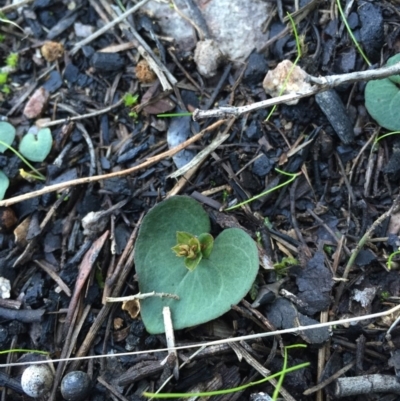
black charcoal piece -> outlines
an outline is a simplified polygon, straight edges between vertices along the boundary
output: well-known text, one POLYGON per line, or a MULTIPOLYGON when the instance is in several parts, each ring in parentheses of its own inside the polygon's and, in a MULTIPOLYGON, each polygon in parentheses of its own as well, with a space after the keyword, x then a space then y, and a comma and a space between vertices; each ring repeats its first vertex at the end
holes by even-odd
MULTIPOLYGON (((167 139, 169 150, 179 145, 183 142, 187 140, 191 134, 190 127, 191 121, 191 117, 175 117, 171 118, 170 125, 167 132, 167 139)), ((192 160, 196 154, 195 151, 191 150, 184 149, 173 156, 172 158, 175 164, 178 169, 184 166, 192 160)))
POLYGON ((264 56, 256 52, 252 52, 247 61, 247 65, 246 69, 244 73, 243 80, 244 83, 250 85, 256 85, 260 84, 267 73, 268 72, 268 68, 266 60, 264 56))
POLYGON ((400 177, 400 144, 399 142, 395 142, 392 147, 392 151, 393 151, 392 155, 391 155, 387 164, 384 169, 384 172, 389 175, 388 176, 391 181, 397 181, 400 177))
POLYGON ((253 173, 260 177, 263 177, 271 171, 273 167, 273 164, 268 157, 264 154, 262 154, 262 156, 256 159, 254 162, 252 170, 253 173))
POLYGON ((74 84, 78 79, 80 73, 78 68, 74 65, 72 63, 68 63, 70 64, 67 64, 64 73, 64 79, 69 83, 74 84))
POLYGON ((118 163, 125 163, 134 159, 141 153, 149 148, 149 146, 147 142, 145 143, 140 145, 129 150, 123 154, 118 157, 117 162, 118 163))
POLYGON ((13 378, 6 373, 4 371, 0 370, 0 385, 1 387, 5 387, 11 389, 16 392, 20 394, 25 394, 19 381, 13 378))
POLYGON ((261 131, 257 125, 257 123, 254 119, 245 130, 244 132, 246 137, 253 140, 257 140, 262 136, 262 132, 261 131))
POLYGON ((377 259, 376 255, 370 250, 366 249, 364 250, 360 250, 355 260, 355 264, 361 267, 366 266, 367 266, 372 262, 377 259))
POLYGON ((352 72, 355 70, 355 66, 357 55, 355 48, 350 48, 339 55, 336 65, 338 72, 343 73, 347 73, 352 72))
POLYGON ((102 156, 101 158, 100 156, 100 161, 102 169, 105 170, 109 170, 111 167, 110 161, 104 156, 102 156))
POLYGON ((351 13, 350 13, 347 19, 348 24, 351 30, 352 30, 356 29, 359 25, 359 18, 357 13, 353 12, 351 13))
POLYGON ((381 50, 384 44, 384 24, 381 7, 366 1, 359 2, 358 11, 361 23, 360 35, 362 44, 367 56, 371 62, 378 62, 380 59, 381 50))
POLYGON ((54 0, 35 0, 32 7, 34 10, 39 9, 43 9, 51 6, 52 3, 54 3, 54 0))
POLYGON ((114 232, 115 242, 115 253, 116 255, 120 255, 123 251, 125 248, 130 236, 130 232, 127 227, 123 224, 118 224, 115 228, 115 234, 114 232))
POLYGON ((82 46, 82 52, 86 58, 91 58, 95 52, 95 50, 92 46, 88 46, 88 45, 86 46, 82 46))
POLYGON ((48 40, 52 40, 56 38, 73 25, 77 18, 78 14, 76 12, 71 15, 65 17, 61 20, 48 32, 47 37, 48 40))
POLYGON ((296 282, 299 291, 297 297, 306 305, 298 310, 308 315, 312 315, 328 308, 331 302, 330 293, 334 284, 331 271, 324 265, 324 254, 321 252, 316 252, 314 256, 309 260, 305 268, 298 268, 296 267, 292 269, 292 274, 296 276, 296 282))
POLYGON ((52 70, 54 71, 51 71, 47 79, 43 85, 43 88, 49 92, 49 93, 53 93, 59 89, 62 85, 63 84, 61 75, 58 71, 52 70))
POLYGON ((107 72, 113 72, 121 70, 125 65, 125 60, 122 56, 117 53, 95 53, 91 59, 91 65, 97 70, 107 72))
POLYGON ((30 18, 31 14, 27 12, 23 11, 23 13, 22 14, 26 23, 29 27, 31 29, 32 33, 35 38, 41 38, 44 34, 44 32, 41 26, 41 25, 37 19, 30 18))
POLYGON ((57 24, 58 20, 56 15, 52 12, 48 10, 41 10, 43 11, 38 11, 37 15, 39 20, 45 28, 50 29, 54 27, 57 24))
MULTIPOLYGON (((266 315, 269 321, 278 329, 287 329, 299 326, 306 326, 318 324, 318 321, 310 318, 298 312, 293 304, 289 300, 282 298, 278 298, 274 303, 267 308, 268 310, 266 315)), ((304 341, 311 344, 321 344, 328 340, 330 336, 329 328, 325 327, 322 328, 299 331, 299 334, 304 341)))
POLYGON ((129 185, 129 184, 128 180, 124 177, 113 177, 115 178, 111 178, 104 181, 104 189, 109 192, 116 195, 125 196, 130 196, 132 195, 132 191, 129 185))
POLYGON ((134 320, 131 325, 130 328, 130 333, 136 336, 142 338, 145 333, 145 328, 143 322, 139 320, 134 320))
POLYGON ((322 111, 326 116, 333 128, 336 133, 344 144, 351 144, 354 140, 354 130, 346 109, 343 103, 337 93, 333 90, 329 90, 316 94, 315 98, 317 103, 322 111))
POLYGON ((82 401, 87 399, 92 386, 91 381, 87 373, 80 371, 72 371, 65 375, 61 383, 61 393, 64 399, 68 401, 82 401))

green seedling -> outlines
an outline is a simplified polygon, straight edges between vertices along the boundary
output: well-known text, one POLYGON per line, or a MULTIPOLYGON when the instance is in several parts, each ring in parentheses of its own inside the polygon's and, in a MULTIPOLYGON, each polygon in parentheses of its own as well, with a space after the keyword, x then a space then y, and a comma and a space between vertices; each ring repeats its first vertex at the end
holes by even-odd
POLYGON ((214 240, 210 234, 210 222, 207 214, 198 202, 191 198, 183 196, 174 196, 158 204, 145 216, 137 238, 135 252, 135 264, 138 277, 140 293, 166 293, 175 295, 175 298, 165 298, 151 297, 141 301, 141 316, 148 332, 154 334, 165 332, 162 315, 163 307, 168 306, 171 310, 172 320, 174 329, 181 329, 207 322, 220 316, 230 310, 232 304, 237 304, 249 291, 256 277, 258 270, 258 253, 256 245, 252 238, 242 230, 235 228, 224 230, 214 240))
POLYGON ((392 261, 395 256, 400 254, 400 248, 399 250, 391 253, 388 258, 387 265, 388 269, 390 270, 392 266, 392 261))
POLYGON ((6 62, 6 66, 0 68, 0 91, 8 95, 11 91, 10 87, 7 83, 9 74, 16 71, 16 69, 18 62, 18 57, 19 57, 17 53, 10 53, 8 57, 7 55, 6 62))
POLYGON ((0 72, 0 85, 3 85, 7 83, 8 75, 8 73, 2 72, 0 72))
POLYGON ((350 37, 352 40, 358 51, 368 66, 372 66, 369 60, 363 51, 361 47, 353 34, 351 29, 347 21, 346 17, 344 13, 341 5, 340 0, 336 0, 337 6, 340 14, 342 18, 344 24, 350 37))
POLYGON ((260 244, 262 243, 262 239, 260 231, 256 231, 255 233, 256 237, 256 241, 259 245, 260 244))
POLYGON ((130 93, 126 93, 123 98, 125 107, 131 108, 132 110, 129 112, 129 116, 133 119, 135 120, 138 118, 138 114, 133 109, 138 103, 139 95, 134 95, 130 93))
POLYGON ((11 53, 7 56, 6 61, 6 65, 11 68, 14 69, 16 68, 18 63, 18 59, 19 57, 17 53, 11 53))
MULTIPOLYGON (((7 149, 11 151, 36 174, 26 172, 22 169, 19 170, 22 177, 30 181, 35 180, 45 180, 45 177, 29 163, 28 159, 32 161, 43 161, 47 156, 51 149, 52 143, 52 138, 50 130, 48 128, 39 130, 37 133, 37 139, 32 132, 28 132, 23 138, 20 143, 19 152, 11 146, 15 138, 15 129, 9 122, 0 122, 0 153, 4 153, 7 149)), ((9 186, 9 179, 0 169, 0 200, 4 198, 5 193, 9 186)))
POLYGON ((289 257, 283 257, 280 262, 275 263, 274 266, 275 270, 277 270, 280 272, 283 270, 285 270, 291 266, 299 265, 299 261, 295 258, 289 257))
POLYGON ((125 107, 132 107, 136 105, 137 105, 138 101, 139 95, 134 95, 130 93, 126 93, 123 98, 124 99, 124 103, 125 107))
POLYGON ((287 350, 291 348, 305 348, 307 345, 300 344, 296 344, 291 346, 285 347, 284 354, 284 362, 282 370, 276 373, 262 379, 258 381, 249 383, 244 385, 228 389, 207 392, 191 393, 156 393, 144 392, 143 396, 151 398, 158 398, 162 399, 177 398, 208 397, 236 393, 257 385, 262 384, 270 380, 275 378, 279 378, 279 379, 272 397, 273 400, 277 400, 279 392, 282 386, 285 375, 292 372, 308 367, 310 364, 309 362, 296 365, 290 368, 287 368, 287 363, 288 357, 287 350))
MULTIPOLYGON (((398 111, 400 106, 400 91, 398 85, 400 82, 400 75, 395 75, 384 79, 374 80, 368 82, 365 88, 365 105, 370 115, 383 127, 392 131, 400 131, 400 115, 398 111)), ((390 66, 399 62, 400 62, 400 53, 388 59, 386 66, 390 66)))
POLYGON ((21 30, 23 33, 24 31, 19 25, 14 22, 9 20, 5 15, 4 13, 0 13, 0 22, 7 24, 13 25, 14 26, 21 30))
POLYGON ((268 189, 268 190, 249 199, 231 207, 230 207, 224 210, 226 211, 230 211, 240 207, 260 198, 270 193, 287 185, 291 182, 295 180, 302 173, 289 173, 276 168, 274 170, 284 175, 291 177, 291 178, 284 182, 272 188, 268 189))

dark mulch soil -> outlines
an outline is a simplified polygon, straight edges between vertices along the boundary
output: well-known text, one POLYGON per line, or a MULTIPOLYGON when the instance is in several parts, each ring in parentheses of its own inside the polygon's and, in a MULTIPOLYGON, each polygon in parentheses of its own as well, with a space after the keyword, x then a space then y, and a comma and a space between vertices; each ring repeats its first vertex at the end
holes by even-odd
MULTIPOLYGON (((399 301, 400 279, 396 257, 391 270, 386 267, 387 256, 399 248, 398 211, 390 209, 399 193, 399 140, 393 135, 373 147, 371 136, 386 133, 367 113, 364 103, 365 82, 344 85, 325 95, 306 97, 293 106, 279 105, 267 122, 268 110, 261 110, 229 120, 188 147, 184 156, 189 160, 212 141, 219 129, 230 135, 187 180, 167 177, 185 162, 167 157, 127 175, 123 172, 167 150, 166 130, 195 134, 215 123, 215 118, 194 122, 188 117, 167 119, 156 117, 161 112, 212 108, 217 105, 243 105, 267 99, 261 83, 267 71, 285 59, 295 60, 296 44, 290 31, 280 36, 286 25, 280 20, 294 9, 294 1, 271 1, 276 9, 266 28, 270 38, 262 53, 253 52, 245 64, 225 62, 213 78, 203 78, 196 70, 192 51, 180 52, 173 39, 158 32, 156 18, 144 19, 140 12, 127 19, 150 49, 154 50, 179 82, 172 90, 164 92, 156 77, 142 64, 136 36, 129 35, 129 28, 114 27, 77 50, 76 23, 97 29, 115 18, 96 1, 35 1, 4 14, 24 30, 0 21, 0 64, 13 52, 19 55, 17 67, 0 86, 0 115, 18 129, 14 147, 36 121, 61 121, 51 126, 54 148, 43 163, 33 163, 46 177, 46 182, 24 180, 19 173, 22 163, 10 150, 0 156, 0 166, 11 181, 5 196, 6 200, 62 182, 116 172, 122 173, 112 178, 83 183, 13 203, 1 209, 0 276, 11 283, 11 297, 0 300, 0 350, 27 349, 47 351, 50 359, 88 357, 82 361, 55 362, 56 377, 51 394, 42 399, 61 400, 60 381, 68 371, 80 370, 88 373, 92 386, 86 400, 139 400, 144 390, 156 391, 174 371, 175 362, 156 350, 166 347, 165 335, 148 335, 141 321, 117 306, 103 303, 106 296, 130 295, 139 292, 132 256, 139 221, 151 207, 172 194, 194 196, 210 214, 214 235, 226 227, 240 227, 248 231, 266 255, 250 295, 214 322, 175 332, 176 345, 187 345, 377 313, 395 306, 399 301), (229 213, 223 210, 288 180, 274 169, 300 174, 293 182, 229 213), (27 119, 25 106, 35 91, 44 86, 50 98, 33 118, 27 119), (48 39, 63 45, 65 52, 54 61, 45 61, 39 50, 48 39), (138 103, 127 107, 121 100, 125 93, 138 94, 138 103), (78 269, 88 269, 84 284, 78 281, 78 269), (360 246, 360 240, 380 217, 380 221, 360 246), (91 224, 83 229, 82 219, 92 213, 91 224), (72 296, 78 285, 83 285, 81 297, 72 296), (145 352, 115 357, 109 355, 133 351, 145 352), (74 117, 90 113, 95 115, 70 121, 74 117), (107 54, 99 51, 114 46, 107 54)), ((303 393, 323 380, 318 399, 334 399, 335 379, 381 373, 396 381, 398 328, 385 335, 397 316, 393 315, 325 328, 206 348, 166 384, 163 392, 187 392, 224 389, 258 380, 283 368, 283 346, 305 343, 308 347, 289 350, 288 366, 309 362, 309 367, 285 376, 283 397, 287 400, 309 400, 317 395, 303 393)), ((332 75, 368 69, 347 33, 333 0, 307 1, 298 2, 308 10, 296 24, 305 46, 299 65, 311 75, 332 75)), ((399 50, 399 1, 350 1, 347 13, 350 26, 376 68, 399 50)), ((28 400, 21 390, 20 378, 29 356, 16 353, 0 355, 0 400, 28 400), (24 367, 9 364, 24 362, 24 367)), ((266 383, 241 392, 215 397, 220 400, 248 399, 253 393, 273 394, 273 385, 266 383)), ((343 399, 398 400, 398 385, 382 394, 354 395, 343 399)), ((178 351, 178 360, 181 365, 196 349, 178 351)), ((2 8, 10 1, 0 0, 2 8)), ((127 9, 133 4, 123 1, 127 9)))

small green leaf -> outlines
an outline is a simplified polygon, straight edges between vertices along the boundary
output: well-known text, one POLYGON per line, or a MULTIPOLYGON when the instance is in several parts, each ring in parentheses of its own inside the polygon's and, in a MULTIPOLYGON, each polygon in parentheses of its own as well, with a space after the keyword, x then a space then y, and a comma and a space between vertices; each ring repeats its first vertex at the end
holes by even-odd
POLYGON ((209 258, 210 255, 212 251, 214 242, 214 239, 211 234, 205 233, 206 234, 201 234, 199 237, 200 245, 201 243, 201 248, 202 256, 205 258, 209 258))
MULTIPOLYGON (((373 80, 368 82, 365 89, 365 105, 370 115, 383 127, 389 130, 395 131, 400 130, 400 91, 396 83, 400 83, 400 75, 395 75, 388 78, 377 80, 373 80)), ((397 54, 389 59, 387 63, 388 66, 395 64, 400 61, 400 54, 397 54)))
POLYGON ((200 253, 198 253, 195 258, 188 258, 190 257, 185 258, 184 263, 186 268, 190 271, 192 271, 196 269, 202 258, 202 254, 200 253))
MULTIPOLYGON (((0 140, 10 146, 13 142, 15 137, 16 130, 15 129, 10 123, 6 122, 0 122, 0 140)), ((3 153, 7 148, 6 146, 0 144, 0 153, 3 153)))
POLYGON ((51 132, 49 128, 43 128, 35 132, 29 131, 22 139, 19 146, 19 150, 21 154, 29 160, 35 162, 41 162, 45 160, 51 150, 52 144, 52 137, 51 132))
POLYGON ((158 204, 145 216, 137 238, 135 252, 135 265, 141 293, 157 292, 175 294, 179 296, 179 300, 152 297, 141 301, 141 316, 148 332, 156 334, 164 332, 162 312, 164 306, 170 306, 173 324, 175 330, 203 323, 216 318, 230 310, 232 304, 237 304, 250 290, 258 271, 258 253, 256 245, 252 238, 242 230, 234 228, 225 230, 215 239, 213 248, 207 258, 202 257, 195 269, 190 271, 185 257, 178 257, 170 249, 175 246, 178 232, 190 233, 203 241, 205 233, 210 232, 210 222, 207 214, 198 202, 185 196, 174 196, 158 204))
POLYGON ((5 193, 9 186, 9 180, 2 170, 0 170, 0 200, 4 199, 4 197, 5 193))
POLYGON ((189 241, 194 237, 192 234, 184 232, 177 232, 177 244, 184 244, 189 245, 189 241))
POLYGON ((139 95, 138 94, 134 95, 130 93, 125 93, 124 98, 123 96, 124 102, 124 104, 126 107, 130 107, 136 105, 138 102, 139 95))
MULTIPOLYGON (((388 67, 398 63, 399 61, 400 63, 400 53, 388 59, 387 63, 386 64, 388 67)), ((395 75, 388 77, 391 81, 395 83, 400 84, 400 75, 395 75)))

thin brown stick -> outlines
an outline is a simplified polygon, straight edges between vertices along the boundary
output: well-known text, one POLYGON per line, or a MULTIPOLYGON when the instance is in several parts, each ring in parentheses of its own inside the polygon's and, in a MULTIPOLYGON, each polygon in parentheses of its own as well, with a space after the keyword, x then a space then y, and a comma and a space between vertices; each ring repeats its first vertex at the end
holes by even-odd
POLYGON ((48 186, 36 191, 14 197, 6 200, 0 201, 0 206, 7 206, 21 202, 25 200, 40 196, 49 193, 57 191, 74 186, 96 182, 103 180, 126 175, 137 172, 154 164, 166 158, 174 155, 183 149, 202 138, 205 134, 225 123, 225 120, 221 120, 216 122, 202 131, 176 147, 151 158, 139 165, 128 169, 107 174, 81 178, 60 183, 48 186))
POLYGON ((193 114, 193 119, 198 120, 211 117, 225 118, 229 116, 233 116, 237 117, 243 114, 265 108, 275 105, 285 103, 313 95, 341 85, 362 81, 366 81, 385 78, 389 76, 399 74, 400 72, 400 63, 397 63, 389 67, 383 67, 375 70, 371 70, 321 77, 315 77, 308 75, 306 81, 314 85, 309 89, 299 93, 293 93, 280 96, 270 99, 244 106, 238 107, 230 106, 226 106, 210 110, 204 110, 196 109, 193 114))

